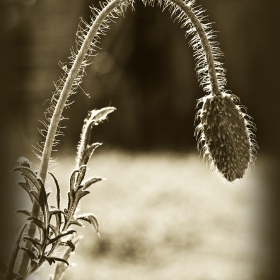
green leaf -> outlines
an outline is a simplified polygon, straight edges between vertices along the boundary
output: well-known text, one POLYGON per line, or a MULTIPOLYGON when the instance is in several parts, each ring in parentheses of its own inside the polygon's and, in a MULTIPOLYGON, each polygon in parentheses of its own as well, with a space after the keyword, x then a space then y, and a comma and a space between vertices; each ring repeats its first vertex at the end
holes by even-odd
POLYGON ((97 233, 99 237, 100 235, 100 231, 99 222, 96 216, 92 214, 82 214, 77 217, 77 219, 80 219, 86 221, 94 226, 97 233))

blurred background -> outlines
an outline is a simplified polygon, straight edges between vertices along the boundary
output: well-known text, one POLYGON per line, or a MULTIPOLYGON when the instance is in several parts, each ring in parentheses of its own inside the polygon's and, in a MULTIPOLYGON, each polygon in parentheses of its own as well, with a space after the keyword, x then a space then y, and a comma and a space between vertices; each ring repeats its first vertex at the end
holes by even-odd
MULTIPOLYGON (((89 109, 100 108, 110 105, 117 108, 108 121, 95 129, 94 141, 105 143, 97 153, 92 170, 99 176, 107 177, 108 181, 94 191, 93 202, 89 198, 85 206, 86 211, 95 211, 102 224, 101 240, 91 236, 94 232, 87 229, 77 261, 78 265, 66 279, 77 279, 73 273, 80 266, 85 273, 94 268, 93 279, 278 279, 279 236, 279 205, 280 195, 278 186, 279 132, 279 40, 279 0, 269 0, 264 3, 260 0, 199 0, 196 4, 201 4, 216 29, 221 50, 226 54, 222 60, 227 70, 228 89, 241 98, 241 104, 247 107, 257 126, 257 140, 260 148, 256 165, 247 178, 234 184, 225 184, 204 166, 196 149, 194 117, 196 112, 196 103, 204 94, 197 81, 192 53, 185 36, 185 30, 172 20, 168 11, 162 12, 159 7, 145 7, 140 1, 135 3, 135 11, 128 9, 124 18, 118 18, 101 41, 99 55, 93 58, 80 89, 71 99, 74 103, 65 111, 64 134, 54 156, 58 164, 52 169, 59 174, 66 194, 68 176, 74 165, 75 151, 83 121, 89 109)), ((29 207, 27 198, 15 183, 21 178, 11 172, 20 156, 30 158, 35 169, 39 163, 32 151, 32 146, 43 140, 38 132, 54 88, 53 82, 57 81, 61 72, 57 62, 68 62, 70 46, 75 46, 75 34, 81 18, 90 21, 90 5, 98 6, 98 1, 88 0, 5 0, 0 3, 1 35, 0 68, 1 101, 0 105, 1 127, 1 232, 2 250, 4 257, 10 254, 14 238, 23 220, 12 213, 20 206, 29 207)))

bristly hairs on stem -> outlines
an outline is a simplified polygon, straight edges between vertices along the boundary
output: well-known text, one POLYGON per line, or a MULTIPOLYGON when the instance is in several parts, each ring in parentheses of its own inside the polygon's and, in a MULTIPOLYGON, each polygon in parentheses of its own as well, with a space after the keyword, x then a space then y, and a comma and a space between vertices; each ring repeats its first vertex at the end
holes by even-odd
MULTIPOLYGON (((46 121, 41 121, 46 128, 40 131, 42 135, 47 137, 44 145, 39 145, 37 154, 41 159, 40 176, 44 182, 47 167, 50 161, 52 148, 57 145, 58 141, 57 136, 62 135, 60 122, 63 120, 62 113, 63 108, 70 105, 68 98, 75 93, 80 84, 85 73, 85 68, 89 63, 91 57, 95 55, 101 35, 105 35, 105 31, 109 29, 109 23, 113 21, 118 17, 123 14, 128 6, 133 6, 134 0, 111 0, 100 4, 101 9, 91 8, 93 16, 90 25, 82 20, 77 31, 76 50, 72 47, 69 65, 73 67, 69 70, 67 64, 59 63, 64 72, 64 74, 55 85, 56 89, 50 102, 50 106, 46 112, 46 121), (115 6, 111 10, 110 6, 115 6), (51 125, 52 121, 56 123, 51 125), (91 27, 96 26, 96 28, 91 27)), ((173 17, 176 16, 175 20, 181 22, 183 27, 187 27, 186 36, 193 35, 190 44, 193 48, 196 62, 196 70, 198 79, 205 92, 214 97, 223 97, 229 93, 224 88, 226 84, 225 71, 222 64, 218 59, 223 55, 215 39, 216 36, 209 22, 205 23, 205 18, 203 11, 200 7, 194 7, 195 0, 159 0, 158 4, 163 7, 163 10, 169 9, 173 17)), ((248 131, 250 146, 250 154, 252 154, 254 144, 251 141, 252 132, 248 131)), ((154 5, 156 0, 142 0, 145 5, 154 5)), ((248 128, 246 122, 244 127, 248 128)), ((202 129, 198 131, 203 133, 202 129)))
MULTIPOLYGON (((207 95, 198 101, 204 103, 196 116, 200 122, 196 130, 199 142, 203 148, 203 152, 217 169, 222 173, 227 180, 232 181, 238 178, 242 178, 245 172, 253 161, 256 145, 252 131, 254 125, 235 103, 237 99, 225 89, 226 82, 224 65, 218 60, 223 55, 215 40, 215 34, 211 27, 211 23, 205 21, 202 8, 194 6, 194 0, 150 0, 141 0, 146 5, 152 5, 156 3, 164 9, 169 9, 173 17, 185 27, 187 27, 186 36, 193 35, 190 44, 194 51, 194 57, 196 61, 196 72, 200 84, 207 95)), ((41 160, 40 168, 38 178, 44 185, 52 150, 58 143, 58 136, 62 135, 61 121, 63 121, 62 110, 70 105, 69 97, 76 92, 82 81, 86 67, 90 62, 90 58, 96 54, 97 46, 101 37, 109 28, 109 24, 122 15, 129 5, 133 8, 134 0, 108 0, 100 5, 100 9, 91 7, 93 16, 89 25, 82 19, 77 32, 76 48, 72 48, 68 63, 59 63, 64 73, 55 85, 55 91, 50 101, 50 105, 45 114, 46 120, 41 122, 45 128, 39 131, 46 140, 38 146, 36 154, 41 160)), ((28 265, 28 258, 24 257, 20 267, 20 275, 25 277, 28 265)), ((38 206, 35 202, 32 211, 32 216, 37 217, 39 213, 38 206)), ((28 232, 29 239, 34 237, 35 231, 31 223, 28 232)))
MULTIPOLYGON (((59 62, 59 66, 63 69, 63 74, 55 84, 55 90, 47 108, 45 114, 45 120, 41 121, 45 128, 39 130, 41 135, 46 138, 45 142, 38 143, 37 147, 34 147, 36 155, 42 160, 42 164, 44 164, 44 158, 47 153, 48 162, 51 161, 50 152, 50 148, 54 148, 59 142, 58 136, 63 135, 61 123, 64 118, 61 113, 63 108, 59 108, 60 112, 55 109, 62 95, 67 91, 67 97, 64 101, 63 107, 67 108, 71 103, 68 98, 75 93, 82 82, 86 66, 90 64, 91 57, 96 55, 101 36, 106 34, 110 23, 120 16, 122 16, 129 5, 133 8, 134 0, 108 0, 100 5, 100 9, 91 6, 92 15, 90 24, 81 19, 76 36, 76 48, 72 47, 70 51, 69 63, 59 62), (93 24, 108 5, 116 2, 115 8, 103 18, 93 37, 90 41, 88 37, 93 24), (52 133, 48 132, 53 120, 53 116, 59 113, 59 121, 55 124, 56 130, 52 133), (81 46, 86 43, 86 49, 81 46), (52 142, 48 138, 53 138, 52 142), (81 59, 77 59, 80 55, 81 59), (79 65, 76 64, 79 60, 79 65)), ((183 27, 187 26, 186 36, 193 35, 190 43, 194 50, 194 55, 196 62, 196 70, 199 81, 206 93, 211 93, 217 95, 221 95, 221 90, 223 90, 226 83, 225 72, 221 62, 218 60, 222 54, 218 46, 217 42, 213 40, 215 36, 210 23, 203 23, 204 18, 202 8, 194 8, 195 0, 184 1, 180 0, 159 0, 158 5, 162 6, 163 10, 169 9, 173 17, 176 16, 175 20, 181 22, 183 27)), ((150 5, 154 6, 156 0, 143 0, 144 5, 150 5)))
MULTIPOLYGON (((218 45, 215 33, 212 29, 212 24, 205 21, 206 17, 202 8, 194 6, 196 0, 159 0, 158 5, 163 6, 163 10, 168 9, 178 22, 182 23, 182 27, 187 27, 186 36, 193 35, 190 44, 194 51, 194 56, 196 63, 195 69, 197 74, 198 81, 207 95, 197 101, 202 104, 202 108, 196 113, 196 118, 199 122, 195 132, 198 142, 198 149, 203 152, 203 157, 208 159, 214 169, 223 175, 224 178, 230 182, 243 177, 255 161, 256 157, 256 151, 258 147, 253 133, 256 129, 251 117, 245 113, 242 106, 235 104, 239 102, 239 98, 225 89, 227 81, 225 75, 226 71, 219 60, 223 55, 218 45)), ((156 0, 143 0, 144 4, 154 6, 156 0)))
MULTIPOLYGON (((64 73, 55 85, 55 91, 50 101, 50 105, 45 114, 46 120, 41 122, 45 128, 39 132, 46 138, 44 142, 35 147, 36 152, 35 153, 41 160, 38 176, 44 184, 46 177, 53 147, 57 145, 58 141, 57 136, 62 135, 61 128, 61 122, 63 119, 62 113, 64 108, 70 105, 69 97, 75 93, 80 85, 85 72, 85 67, 89 64, 90 58, 96 54, 97 45, 101 36, 106 34, 106 32, 109 28, 109 23, 114 21, 118 17, 123 15, 125 11, 130 4, 127 0, 111 0, 99 5, 101 5, 101 9, 99 9, 92 7, 91 25, 82 20, 77 31, 76 49, 72 48, 71 51, 70 62, 65 64, 59 63, 64 73), (72 69, 68 69, 68 63, 71 68, 72 69)), ((27 272, 29 261, 29 257, 25 254, 22 258, 19 270, 20 275, 25 276, 27 272)), ((35 225, 31 223, 28 229, 28 236, 32 239, 36 233, 36 229, 35 225)), ((39 215, 39 207, 35 202, 32 209, 32 213, 35 218, 39 215)), ((31 251, 32 244, 27 241, 26 248, 31 251)))
MULTIPOLYGON (((38 142, 34 152, 41 161, 41 170, 51 162, 51 151, 59 142, 58 136, 63 135, 61 121, 65 119, 62 115, 63 109, 68 107, 73 103, 69 101, 69 97, 76 93, 78 88, 82 82, 86 66, 90 64, 90 59, 94 56, 98 54, 97 50, 101 48, 98 46, 102 35, 106 35, 106 32, 109 28, 109 24, 114 21, 119 17, 124 15, 124 12, 130 4, 129 1, 123 0, 109 0, 103 3, 100 3, 100 9, 91 6, 92 15, 90 25, 81 18, 76 35, 76 47, 71 47, 70 52, 69 63, 58 62, 64 73, 55 84, 55 90, 47 108, 45 114, 45 120, 40 122, 43 124, 44 128, 39 130, 41 135, 47 139, 43 142, 39 143, 38 142), (55 121, 55 125, 50 125, 55 121)), ((44 175, 41 174, 42 179, 44 182, 44 175)))

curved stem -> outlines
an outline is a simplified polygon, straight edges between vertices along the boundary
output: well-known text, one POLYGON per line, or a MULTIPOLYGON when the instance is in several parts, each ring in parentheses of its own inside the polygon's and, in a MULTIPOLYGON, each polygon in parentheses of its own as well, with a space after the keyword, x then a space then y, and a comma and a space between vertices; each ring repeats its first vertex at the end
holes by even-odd
POLYGON ((39 174, 39 175, 44 183, 46 176, 49 162, 51 155, 54 139, 56 132, 66 101, 68 98, 71 91, 71 88, 79 70, 89 48, 89 47, 102 23, 107 16, 120 4, 123 2, 126 2, 126 0, 112 0, 100 13, 95 20, 95 21, 88 32, 72 66, 64 85, 51 120, 43 151, 39 174))
MULTIPOLYGON (((43 182, 45 182, 48 166, 56 133, 60 119, 67 100, 71 92, 71 89, 80 68, 90 46, 90 45, 103 22, 110 13, 122 3, 123 3, 129 0, 113 0, 105 6, 96 18, 85 38, 76 57, 74 62, 65 82, 51 119, 42 154, 41 165, 40 164, 39 176, 43 182)), ((195 27, 200 39, 204 50, 207 63, 212 95, 221 95, 218 84, 216 71, 212 52, 210 44, 204 29, 198 18, 190 8, 181 0, 168 0, 179 7, 183 11, 184 11, 194 27, 195 27)), ((25 252, 23 256, 20 267, 20 275, 26 276, 29 262, 29 258, 25 252)), ((31 222, 28 231, 28 236, 32 238, 34 237, 36 230, 36 226, 31 222)), ((32 215, 36 217, 39 215, 39 207, 35 202, 32 211, 32 215)), ((32 247, 30 242, 27 242, 26 246, 29 250, 32 247)))
POLYGON ((218 84, 216 71, 215 67, 214 60, 210 44, 204 29, 201 23, 197 17, 191 9, 181 0, 168 0, 170 1, 177 5, 180 9, 184 11, 192 23, 196 30, 199 36, 204 50, 208 68, 209 78, 211 86, 211 91, 213 95, 221 95, 218 84))
MULTIPOLYGON (((41 165, 40 164, 39 176, 43 182, 45 182, 47 171, 55 137, 58 125, 66 102, 71 92, 72 86, 91 43, 92 42, 102 23, 111 12, 119 5, 128 0, 114 0, 105 7, 102 10, 95 20, 84 40, 68 75, 62 90, 58 101, 51 119, 42 154, 41 165)), ((20 267, 20 275, 25 275, 28 269, 29 259, 28 255, 24 252, 20 267)), ((28 231, 28 236, 32 238, 34 237, 36 230, 36 225, 30 223, 28 231)), ((37 217, 39 213, 39 206, 35 203, 34 203, 32 211, 33 216, 37 217)), ((27 241, 26 245, 27 249, 31 249, 31 243, 27 241)))

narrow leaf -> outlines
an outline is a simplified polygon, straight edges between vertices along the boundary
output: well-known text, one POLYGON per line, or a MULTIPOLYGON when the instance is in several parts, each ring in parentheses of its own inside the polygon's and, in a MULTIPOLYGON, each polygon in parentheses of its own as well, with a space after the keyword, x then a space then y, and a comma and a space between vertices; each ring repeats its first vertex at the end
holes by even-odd
POLYGON ((71 175, 70 178, 70 190, 73 191, 74 191, 75 187, 76 175, 77 172, 78 174, 79 170, 74 170, 71 175))
POLYGON ((80 221, 76 220, 73 220, 69 222, 69 226, 72 225, 76 225, 82 227, 83 227, 83 225, 80 221))
POLYGON ((93 121, 97 122, 97 124, 105 120, 106 119, 108 114, 113 112, 117 109, 114 107, 107 107, 103 108, 99 110, 94 110, 90 111, 92 112, 92 117, 93 121))
POLYGON ((30 191, 29 193, 35 200, 41 208, 44 208, 42 204, 41 206, 40 198, 39 197, 39 193, 38 195, 37 191, 30 191))
POLYGON ((50 234, 49 237, 53 235, 53 233, 56 237, 60 232, 60 226, 58 225, 56 226, 49 224, 49 228, 53 231, 48 234, 50 234))
POLYGON ((79 172, 77 178, 75 186, 76 184, 76 186, 80 185, 82 181, 84 178, 87 168, 87 167, 86 165, 82 165, 79 170, 79 172))
POLYGON ((18 167, 13 170, 16 171, 21 172, 21 174, 25 177, 36 187, 39 192, 40 190, 40 185, 38 183, 37 177, 35 173, 29 168, 22 166, 20 167, 18 167))
POLYGON ((73 242, 69 240, 65 242, 62 242, 58 245, 63 246, 67 246, 71 249, 72 253, 75 249, 75 246, 73 242))
POLYGON ((37 180, 40 186, 40 191, 39 193, 41 194, 39 196, 40 206, 41 204, 44 209, 47 205, 47 197, 46 190, 44 184, 40 178, 37 178, 37 180))
POLYGON ((99 222, 96 216, 92 214, 82 214, 77 217, 77 219, 80 219, 86 221, 94 226, 97 233, 99 237, 100 235, 100 231, 99 222))
POLYGON ((37 218, 33 216, 31 217, 29 217, 28 220, 29 220, 35 224, 44 231, 46 230, 46 228, 43 222, 37 218))
POLYGON ((28 194, 32 203, 34 202, 34 198, 33 197, 30 193, 30 186, 27 179, 25 177, 25 182, 19 182, 19 184, 28 194))
MULTIPOLYGON (((56 266, 54 275, 54 279, 63 279, 61 278, 67 268, 63 263, 58 263, 56 266)), ((66 251, 63 257, 64 260, 68 260, 72 251, 73 250, 69 247, 66 251)), ((77 246, 79 242, 82 237, 80 236, 78 236, 73 239, 73 244, 75 247, 77 246)))
POLYGON ((15 212, 19 213, 26 214, 24 215, 31 216, 32 214, 30 211, 26 210, 18 210, 15 212))
POLYGON ((53 257, 48 257, 44 256, 43 259, 47 260, 50 265, 53 263, 55 263, 57 261, 62 262, 68 265, 69 265, 68 261, 65 260, 61 258, 53 257))
POLYGON ((31 238, 27 236, 22 239, 25 241, 27 240, 32 243, 32 245, 38 249, 40 253, 40 256, 42 252, 41 251, 42 245, 39 240, 35 238, 36 239, 31 238))
POLYGON ((49 244, 53 243, 54 242, 67 235, 68 235, 72 234, 76 232, 75 230, 70 230, 66 232, 58 235, 55 237, 49 240, 49 244))
POLYGON ((65 220, 65 216, 63 211, 59 209, 57 209, 53 207, 50 208, 53 209, 49 211, 49 218, 48 223, 50 226, 52 216, 55 215, 56 225, 57 230, 59 231, 62 224, 62 216, 63 214, 65 220))
POLYGON ((78 202, 79 202, 81 198, 89 194, 91 192, 87 191, 83 191, 81 188, 76 194, 77 203, 78 202))
POLYGON ((83 184, 84 188, 82 189, 87 189, 89 187, 93 184, 102 180, 105 180, 102 178, 91 178, 89 179, 83 184))
POLYGON ((60 206, 60 187, 56 178, 51 172, 47 172, 53 177, 56 187, 57 191, 57 197, 56 195, 57 203, 57 207, 59 210, 60 206))
POLYGON ((70 190, 68 193, 68 209, 70 209, 72 204, 73 204, 74 200, 74 196, 75 194, 74 190, 70 190))
POLYGON ((83 161, 82 159, 83 164, 87 164, 92 155, 96 148, 97 148, 103 144, 101 143, 94 143, 91 145, 86 147, 85 152, 84 150, 83 161))
POLYGON ((58 209, 54 208, 56 209, 53 209, 49 211, 50 215, 64 214, 64 212, 62 210, 58 209))
POLYGON ((30 250, 26 248, 22 247, 20 249, 24 250, 28 255, 30 259, 34 261, 38 259, 34 253, 30 250))

